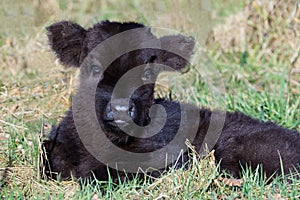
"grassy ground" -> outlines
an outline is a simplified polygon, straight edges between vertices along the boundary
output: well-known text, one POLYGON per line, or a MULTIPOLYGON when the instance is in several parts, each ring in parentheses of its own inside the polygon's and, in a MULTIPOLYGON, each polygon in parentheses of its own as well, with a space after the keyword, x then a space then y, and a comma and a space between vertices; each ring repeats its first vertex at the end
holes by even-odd
MULTIPOLYGON (((6 0, 1 2, 0 22, 0 125, 0 198, 21 199, 25 198, 42 199, 46 198, 61 199, 67 198, 98 199, 106 198, 121 199, 180 199, 201 198, 232 199, 236 198, 269 199, 296 199, 300 197, 300 180, 294 180, 290 183, 276 179, 269 184, 255 172, 245 171, 244 176, 244 183, 237 187, 227 185, 219 179, 221 175, 214 164, 214 156, 210 154, 199 162, 194 158, 195 166, 188 171, 176 170, 151 183, 134 181, 115 186, 110 182, 102 184, 98 182, 81 187, 73 180, 60 182, 41 180, 38 173, 39 140, 41 133, 49 131, 45 123, 54 124, 58 122, 70 105, 70 98, 73 92, 73 81, 77 71, 70 69, 64 69, 55 59, 47 44, 44 27, 60 19, 72 19, 86 27, 101 19, 138 21, 150 25, 174 29, 196 37, 199 43, 210 58, 210 65, 219 71, 226 90, 220 94, 224 106, 230 111, 238 110, 264 121, 270 120, 290 129, 300 130, 300 36, 300 6, 298 1, 256 1, 248 2, 235 0, 202 1, 157 1, 140 1, 136 0, 126 1, 66 1, 48 0, 44 1, 32 0, 14 2, 6 0)), ((212 107, 221 106, 210 93, 204 77, 199 76, 192 70, 186 76, 189 81, 182 86, 187 90, 172 86, 179 99, 187 99, 203 106, 212 107)))

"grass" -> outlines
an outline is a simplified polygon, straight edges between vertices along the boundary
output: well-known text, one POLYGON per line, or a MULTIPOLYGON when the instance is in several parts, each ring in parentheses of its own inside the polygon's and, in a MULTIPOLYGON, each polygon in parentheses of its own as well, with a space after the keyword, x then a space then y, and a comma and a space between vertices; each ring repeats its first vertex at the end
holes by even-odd
MULTIPOLYGON (((72 19, 87 27, 101 19, 139 21, 150 25, 175 29, 196 37, 210 59, 207 63, 212 72, 219 71, 225 90, 217 95, 221 98, 216 98, 209 88, 209 83, 193 69, 183 76, 187 79, 179 79, 170 88, 174 90, 175 98, 188 100, 202 106, 213 108, 224 108, 230 111, 238 110, 263 121, 270 120, 290 129, 300 130, 300 78, 299 37, 293 37, 291 30, 297 32, 300 25, 299 11, 294 12, 296 0, 285 4, 281 1, 271 10, 259 1, 251 2, 231 0, 226 1, 220 0, 202 5, 193 1, 186 3, 179 1, 150 1, 144 2, 135 0, 120 2, 116 0, 106 1, 64 1, 48 0, 41 4, 38 0, 18 2, 14 4, 3 0, 0 15, 3 22, 0 31, 0 103, 0 196, 4 199, 107 199, 194 199, 198 198, 209 199, 281 199, 296 199, 300 197, 300 180, 293 180, 288 183, 277 178, 267 185, 265 178, 259 176, 256 170, 244 170, 244 183, 240 186, 229 186, 220 180, 221 175, 214 163, 214 158, 212 153, 199 161, 193 156, 194 166, 188 170, 173 170, 153 182, 141 182, 137 180, 117 185, 109 181, 104 183, 97 181, 80 186, 75 180, 61 181, 44 180, 39 178, 39 143, 41 135, 45 128, 44 123, 56 125, 70 105, 73 88, 73 81, 76 75, 76 70, 63 68, 55 59, 47 44, 44 27, 60 19, 72 19), (244 39, 240 34, 240 29, 247 23, 247 35, 244 39), (212 11, 212 16, 208 18, 208 11, 212 11), (246 16, 245 22, 241 19, 246 16)), ((165 91, 159 87, 158 94, 165 95, 165 91)))

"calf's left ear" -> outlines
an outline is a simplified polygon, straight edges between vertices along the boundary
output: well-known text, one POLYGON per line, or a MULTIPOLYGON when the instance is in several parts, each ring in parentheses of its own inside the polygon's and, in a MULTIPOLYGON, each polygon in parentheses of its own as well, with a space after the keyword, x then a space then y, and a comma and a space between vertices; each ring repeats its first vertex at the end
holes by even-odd
POLYGON ((170 36, 165 36, 160 38, 161 46, 163 50, 158 57, 156 61, 157 62, 172 68, 175 70, 180 71, 184 69, 189 62, 190 59, 193 53, 194 48, 195 44, 195 41, 193 37, 189 37, 182 35, 168 35, 170 36))
POLYGON ((49 41, 51 47, 62 64, 69 67, 73 66, 74 67, 80 67, 80 58, 82 50, 83 44, 87 31, 79 25, 75 23, 68 21, 62 21, 53 24, 47 27, 46 28, 49 41))

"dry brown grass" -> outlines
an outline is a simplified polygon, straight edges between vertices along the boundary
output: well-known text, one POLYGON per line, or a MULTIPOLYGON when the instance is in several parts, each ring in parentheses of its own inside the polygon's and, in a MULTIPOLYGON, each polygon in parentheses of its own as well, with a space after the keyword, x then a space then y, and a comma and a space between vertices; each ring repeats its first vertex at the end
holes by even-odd
MULTIPOLYGON (((254 57, 255 61, 254 60, 255 65, 264 65, 261 63, 277 63, 285 66, 288 71, 287 78, 291 82, 292 92, 299 94, 300 78, 300 5, 299 1, 295 0, 284 1, 282 0, 278 0, 268 1, 261 0, 257 1, 248 1, 244 9, 237 13, 228 17, 223 24, 221 24, 214 28, 208 42, 209 48, 216 50, 218 59, 228 63, 228 58, 223 57, 224 53, 232 52, 230 53, 246 52, 250 54, 250 57, 254 57)), ((266 72, 270 74, 278 73, 281 70, 275 67, 273 68, 267 69, 262 69, 261 74, 266 72)))

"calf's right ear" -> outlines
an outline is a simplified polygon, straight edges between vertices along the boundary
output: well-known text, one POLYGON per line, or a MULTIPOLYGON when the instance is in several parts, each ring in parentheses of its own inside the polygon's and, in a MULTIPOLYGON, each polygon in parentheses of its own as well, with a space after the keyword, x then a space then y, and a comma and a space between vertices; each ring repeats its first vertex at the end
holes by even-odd
POLYGON ((75 23, 68 21, 63 21, 52 24, 46 28, 49 41, 51 47, 55 53, 57 57, 62 64, 66 66, 80 67, 80 58, 82 50, 84 40, 86 36, 86 30, 79 25, 75 23))

